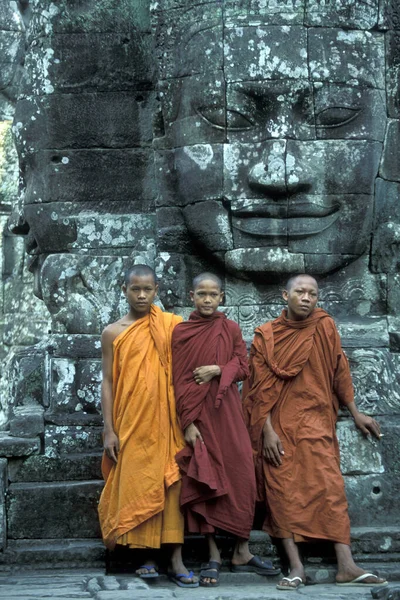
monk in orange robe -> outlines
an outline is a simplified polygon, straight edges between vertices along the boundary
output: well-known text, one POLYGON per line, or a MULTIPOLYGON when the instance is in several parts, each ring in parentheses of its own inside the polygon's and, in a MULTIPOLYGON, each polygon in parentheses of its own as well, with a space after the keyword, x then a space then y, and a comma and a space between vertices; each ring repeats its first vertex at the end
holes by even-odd
POLYGON ((172 341, 173 376, 178 416, 188 444, 176 457, 183 474, 182 482, 181 505, 186 517, 189 532, 206 534, 209 547, 209 562, 201 567, 200 586, 213 587, 218 586, 221 558, 214 535, 217 528, 238 536, 232 559, 232 572, 256 572, 262 575, 276 575, 281 571, 273 567, 272 563, 250 553, 248 543, 254 515, 256 488, 250 441, 244 420, 239 392, 236 383, 248 377, 248 363, 246 347, 239 326, 217 310, 223 297, 222 284, 219 278, 211 273, 202 273, 193 280, 193 290, 190 294, 196 310, 190 316, 189 321, 180 324, 174 329, 172 341))
MULTIPOLYGON (((181 587, 198 587, 198 580, 183 565, 181 553, 184 531, 184 520, 179 508, 180 474, 174 455, 184 447, 184 440, 177 421, 171 371, 171 338, 173 329, 182 319, 170 313, 165 313, 153 304, 158 289, 154 271, 145 265, 135 265, 126 274, 123 290, 130 306, 128 314, 105 329, 102 335, 103 368, 102 403, 104 422, 104 454, 102 468, 105 484, 99 503, 99 516, 104 542, 110 550, 117 544, 144 549, 160 548, 161 544, 170 544, 172 548, 170 577, 181 587)), ((143 578, 153 578, 158 576, 156 564, 152 558, 136 571, 143 578)))
POLYGON ((273 537, 280 538, 289 560, 290 574, 281 580, 277 587, 283 590, 296 589, 305 582, 305 573, 296 542, 302 541, 331 540, 334 544, 338 562, 337 585, 381 586, 387 582, 375 575, 365 572, 354 563, 350 547, 350 526, 343 478, 340 471, 339 449, 335 429, 339 404, 346 406, 350 412, 356 425, 365 435, 371 434, 380 439, 380 427, 374 419, 359 412, 355 404, 351 377, 347 359, 342 350, 339 336, 333 320, 324 310, 316 307, 318 296, 318 284, 312 276, 299 275, 290 279, 282 296, 288 305, 279 318, 256 328, 250 354, 251 374, 249 388, 244 404, 245 415, 252 443, 256 467, 258 499, 266 502, 268 512, 264 528, 273 537))

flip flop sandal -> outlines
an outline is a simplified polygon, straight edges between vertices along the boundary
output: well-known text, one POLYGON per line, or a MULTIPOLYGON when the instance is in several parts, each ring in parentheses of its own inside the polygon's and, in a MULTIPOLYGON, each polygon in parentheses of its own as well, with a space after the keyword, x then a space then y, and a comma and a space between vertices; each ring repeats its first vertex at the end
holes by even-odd
POLYGON ((221 567, 221 563, 213 560, 210 560, 207 564, 202 564, 200 574, 200 586, 205 587, 219 587, 219 575, 221 567), (211 582, 204 582, 205 578, 214 579, 217 581, 213 583, 211 582))
POLYGON ((276 589, 280 590, 291 591, 295 591, 300 587, 304 585, 302 578, 298 576, 292 577, 294 578, 284 577, 282 578, 281 582, 286 581, 290 584, 295 583, 295 585, 282 585, 282 583, 279 583, 276 587, 276 589))
POLYGON ((387 581, 371 583, 366 582, 365 579, 373 577, 378 581, 379 577, 372 573, 365 573, 351 581, 347 582, 336 582, 336 586, 349 587, 376 587, 389 585, 387 581))
POLYGON ((254 572, 260 575, 271 576, 279 575, 282 569, 274 567, 271 561, 267 560, 263 560, 258 556, 254 556, 244 565, 231 565, 231 572, 242 573, 254 572))
POLYGON ((159 574, 155 565, 143 565, 138 568, 140 569, 145 569, 149 572, 145 573, 141 573, 143 574, 136 573, 140 578, 145 579, 149 579, 156 578, 160 575, 159 574), (156 573, 150 573, 150 569, 151 570, 155 568, 156 573))
POLYGON ((185 588, 195 588, 199 586, 199 582, 189 582, 185 583, 182 579, 192 579, 194 575, 193 571, 191 571, 187 574, 179 574, 169 573, 168 575, 169 579, 175 583, 180 587, 185 588))

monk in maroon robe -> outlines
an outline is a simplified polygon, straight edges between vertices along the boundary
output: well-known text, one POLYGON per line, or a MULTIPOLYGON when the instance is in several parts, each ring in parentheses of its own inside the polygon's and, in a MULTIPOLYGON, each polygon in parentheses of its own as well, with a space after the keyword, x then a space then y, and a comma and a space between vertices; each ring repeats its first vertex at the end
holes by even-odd
POLYGON ((309 275, 300 275, 290 279, 283 294, 288 306, 278 318, 257 328, 250 353, 251 371, 250 389, 245 400, 244 407, 256 464, 258 499, 266 502, 268 513, 264 528, 271 536, 281 539, 290 563, 290 573, 276 586, 281 590, 296 589, 305 582, 304 568, 301 562, 296 541, 329 540, 334 542, 338 563, 337 584, 342 585, 372 586, 385 584, 384 580, 371 573, 366 573, 355 564, 350 549, 350 527, 343 478, 340 471, 339 449, 335 429, 339 403, 348 408, 358 428, 364 433, 380 437, 379 425, 374 419, 359 412, 354 402, 353 388, 347 359, 341 347, 340 338, 333 320, 323 309, 315 308, 318 297, 318 283, 309 275))
POLYGON ((251 444, 244 420, 239 392, 236 383, 248 377, 248 365, 246 348, 239 326, 217 310, 223 296, 220 280, 214 274, 205 273, 195 278, 191 294, 196 310, 191 314, 188 322, 179 324, 174 331, 172 341, 173 378, 177 411, 187 444, 175 457, 182 472, 181 506, 186 517, 189 532, 206 534, 209 544, 209 563, 203 566, 200 576, 200 586, 218 586, 221 557, 215 542, 214 531, 220 529, 238 537, 232 560, 232 571, 254 571, 260 574, 275 575, 280 570, 274 569, 270 561, 264 561, 249 552, 248 541, 254 515, 256 489, 251 444))

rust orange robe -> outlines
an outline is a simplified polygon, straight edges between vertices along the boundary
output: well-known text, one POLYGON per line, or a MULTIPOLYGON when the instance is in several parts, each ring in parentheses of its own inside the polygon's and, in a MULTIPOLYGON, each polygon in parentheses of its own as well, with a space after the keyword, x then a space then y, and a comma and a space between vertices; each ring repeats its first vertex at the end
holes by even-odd
POLYGON ((136 321, 120 334, 114 341, 113 370, 113 418, 114 428, 121 444, 116 466, 105 454, 101 466, 106 483, 99 502, 99 516, 104 542, 110 549, 118 542, 128 544, 132 547, 159 547, 160 543, 182 543, 184 522, 179 507, 179 470, 174 456, 185 444, 177 419, 172 383, 171 360, 171 339, 173 328, 183 319, 170 313, 165 313, 153 304, 149 315, 136 321))
POLYGON ((219 311, 208 317, 203 317, 196 311, 190 315, 189 321, 178 325, 173 332, 172 348, 173 356, 173 375, 178 415, 183 429, 194 422, 203 437, 204 445, 197 441, 194 450, 188 444, 176 457, 183 473, 182 482, 181 505, 185 512, 189 531, 193 533, 211 533, 218 528, 243 538, 249 537, 254 515, 256 490, 251 446, 243 415, 241 400, 236 382, 248 378, 247 350, 239 326, 219 311), (198 386, 194 379, 193 371, 197 366, 220 365, 222 375, 198 386))
POLYGON ((339 448, 335 430, 339 403, 346 405, 353 401, 353 387, 347 359, 342 350, 339 335, 333 320, 324 310, 318 308, 304 321, 288 321, 285 309, 280 317, 256 329, 250 354, 251 372, 250 388, 244 403, 245 415, 252 442, 258 486, 258 499, 266 501, 268 510, 264 528, 271 536, 279 538, 293 538, 297 541, 319 539, 350 544, 350 527, 343 478, 340 471, 339 448), (269 412, 273 427, 283 444, 284 454, 280 468, 271 465, 262 457, 262 429, 269 412))

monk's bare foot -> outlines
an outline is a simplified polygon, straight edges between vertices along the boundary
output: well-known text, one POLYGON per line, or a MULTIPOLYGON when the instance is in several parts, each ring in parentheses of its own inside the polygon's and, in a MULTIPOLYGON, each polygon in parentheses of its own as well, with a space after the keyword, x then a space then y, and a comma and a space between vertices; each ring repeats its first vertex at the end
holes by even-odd
POLYGON ((183 563, 181 556, 177 555, 178 556, 171 555, 171 560, 169 572, 177 577, 179 574, 181 583, 186 584, 193 584, 198 583, 199 579, 187 570, 183 563))
MULTIPOLYGON (((340 584, 351 583, 358 578, 359 578, 367 572, 359 567, 355 566, 350 568, 349 568, 338 571, 336 578, 336 582, 340 584)), ((369 576, 359 580, 359 584, 372 585, 383 585, 387 583, 387 582, 384 578, 380 578, 373 574, 369 574, 369 576)))
POLYGON ((288 575, 280 580, 277 586, 278 589, 282 590, 286 588, 296 589, 303 583, 305 583, 306 578, 304 568, 295 568, 290 571, 288 575))
POLYGON ((138 568, 135 572, 137 575, 142 576, 157 575, 157 566, 155 562, 150 560, 145 562, 142 566, 138 568))
POLYGON ((236 566, 246 565, 254 556, 249 550, 248 544, 248 540, 238 540, 235 546, 231 561, 232 565, 238 565, 236 566))

